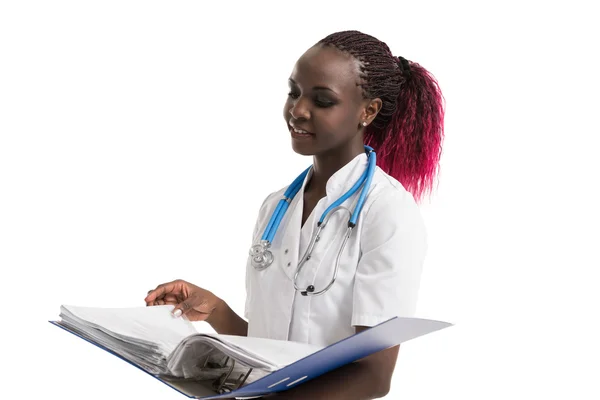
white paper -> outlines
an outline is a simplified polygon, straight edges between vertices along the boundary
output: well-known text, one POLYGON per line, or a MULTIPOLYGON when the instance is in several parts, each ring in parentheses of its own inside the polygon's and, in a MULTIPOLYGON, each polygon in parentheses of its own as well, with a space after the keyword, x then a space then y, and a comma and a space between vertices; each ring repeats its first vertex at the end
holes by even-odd
POLYGON ((62 306, 62 312, 67 315, 65 311, 85 322, 87 326, 92 326, 105 332, 114 334, 120 337, 124 337, 130 340, 134 339, 138 342, 158 345, 161 350, 168 355, 184 338, 197 332, 192 323, 180 317, 176 319, 171 313, 174 307, 170 305, 161 306, 124 308, 101 308, 66 306, 62 306))

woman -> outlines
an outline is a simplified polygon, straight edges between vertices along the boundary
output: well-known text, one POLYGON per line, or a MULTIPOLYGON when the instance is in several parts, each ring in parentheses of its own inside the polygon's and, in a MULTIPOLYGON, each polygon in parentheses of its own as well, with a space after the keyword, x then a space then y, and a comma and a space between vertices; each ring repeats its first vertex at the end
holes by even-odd
MULTIPOLYGON (((314 158, 308 174, 299 176, 297 195, 282 201, 286 187, 268 196, 261 207, 255 229, 253 245, 268 237, 270 219, 279 203, 288 207, 268 245, 253 247, 246 269, 247 298, 244 319, 236 314, 226 303, 207 290, 181 280, 159 285, 145 299, 147 305, 173 304, 175 316, 184 315, 191 321, 207 321, 218 333, 254 336, 311 343, 325 346, 396 316, 412 316, 415 311, 421 271, 426 251, 426 231, 416 203, 431 188, 437 171, 443 135, 443 98, 436 81, 424 68, 401 57, 394 57, 386 44, 371 36, 355 31, 346 31, 328 35, 299 58, 289 79, 290 91, 283 111, 294 151, 314 158), (363 202, 360 188, 342 203, 351 213, 358 202, 363 204, 357 222, 341 252, 335 281, 331 284, 338 255, 347 230, 350 213, 343 211, 326 213, 327 222, 309 258, 303 257, 325 211, 363 176, 373 155, 378 160, 363 202), (272 253, 272 265, 265 261, 265 251, 272 253)), ((274 396, 283 399, 370 399, 386 396, 398 354, 397 346, 341 368, 274 396)))

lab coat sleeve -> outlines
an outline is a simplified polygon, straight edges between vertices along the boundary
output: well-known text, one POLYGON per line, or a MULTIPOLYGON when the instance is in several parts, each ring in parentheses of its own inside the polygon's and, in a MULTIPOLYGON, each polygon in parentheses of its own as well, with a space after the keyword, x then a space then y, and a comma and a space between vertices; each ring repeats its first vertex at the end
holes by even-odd
POLYGON ((422 270, 427 248, 426 230, 419 209, 409 192, 394 188, 378 195, 363 216, 363 228, 361 234, 361 253, 354 281, 352 321, 352 326, 373 326, 396 316, 411 317, 415 314, 422 270))

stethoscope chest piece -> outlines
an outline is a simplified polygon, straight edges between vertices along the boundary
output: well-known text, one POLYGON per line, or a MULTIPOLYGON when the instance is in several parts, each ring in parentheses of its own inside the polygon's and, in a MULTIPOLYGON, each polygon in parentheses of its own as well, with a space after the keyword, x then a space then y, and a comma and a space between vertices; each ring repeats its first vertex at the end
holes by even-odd
POLYGON ((251 247, 249 253, 251 257, 251 260, 253 267, 260 271, 265 269, 270 266, 273 262, 274 258, 272 253, 269 249, 270 245, 270 242, 262 239, 259 243, 251 247))

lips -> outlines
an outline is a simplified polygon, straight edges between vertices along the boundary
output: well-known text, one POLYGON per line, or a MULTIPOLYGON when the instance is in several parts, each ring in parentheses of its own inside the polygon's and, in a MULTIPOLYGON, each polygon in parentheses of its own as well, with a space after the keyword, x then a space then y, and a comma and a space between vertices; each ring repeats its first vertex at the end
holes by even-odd
POLYGON ((314 136, 315 134, 306 130, 296 127, 295 127, 290 124, 287 125, 289 125, 289 129, 293 136, 306 137, 310 136, 314 136))

